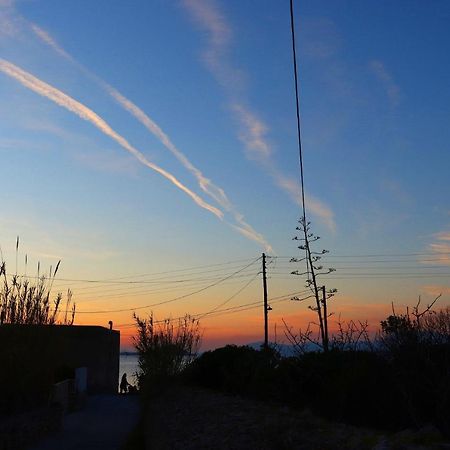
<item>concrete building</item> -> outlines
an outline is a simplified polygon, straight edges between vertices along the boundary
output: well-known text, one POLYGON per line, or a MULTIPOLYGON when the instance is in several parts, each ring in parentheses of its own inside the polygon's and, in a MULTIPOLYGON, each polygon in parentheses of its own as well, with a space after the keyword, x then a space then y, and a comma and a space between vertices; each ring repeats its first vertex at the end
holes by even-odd
POLYGON ((120 332, 99 326, 55 325, 4 325, 0 325, 0 347, 14 349, 21 353, 26 367, 27 355, 32 355, 32 365, 42 364, 42 369, 48 373, 53 373, 55 381, 59 381, 65 377, 75 373, 76 368, 86 368, 86 387, 88 393, 117 393, 118 388, 120 345, 120 332))

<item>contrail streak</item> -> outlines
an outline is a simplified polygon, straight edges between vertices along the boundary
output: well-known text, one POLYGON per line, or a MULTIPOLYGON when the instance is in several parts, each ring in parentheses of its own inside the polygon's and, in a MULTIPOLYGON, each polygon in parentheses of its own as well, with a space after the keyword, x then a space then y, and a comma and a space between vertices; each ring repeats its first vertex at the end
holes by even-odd
POLYGON ((216 200, 222 207, 229 208, 230 203, 223 189, 213 184, 210 179, 204 176, 202 172, 190 162, 188 158, 174 145, 167 134, 141 109, 135 104, 124 96, 116 89, 106 83, 102 82, 102 87, 125 109, 147 128, 153 135, 157 137, 164 146, 177 158, 179 162, 195 176, 202 190, 216 200))
POLYGON ((31 29, 40 40, 52 48, 55 52, 75 65, 90 78, 92 79, 114 99, 118 104, 132 115, 148 129, 177 159, 183 166, 193 174, 202 190, 219 204, 223 208, 232 215, 237 224, 229 224, 234 229, 247 238, 256 242, 263 246, 267 252, 272 252, 272 247, 265 239, 263 235, 259 233, 250 225, 245 221, 243 215, 237 211, 233 204, 231 203, 223 189, 216 185, 209 179, 196 167, 191 162, 182 151, 178 149, 167 134, 162 130, 160 126, 149 117, 143 110, 113 87, 92 72, 76 60, 58 44, 48 32, 35 24, 31 23, 31 29))
POLYGON ((172 142, 167 134, 140 108, 116 89, 93 73, 77 61, 59 45, 47 31, 35 24, 31 22, 30 27, 37 37, 61 56, 77 66, 89 77, 93 79, 103 89, 122 107, 126 110, 140 122, 177 158, 180 163, 194 175, 198 182, 201 189, 217 201, 222 207, 229 208, 230 203, 223 189, 214 185, 211 180, 204 176, 202 172, 190 162, 190 161, 172 142))
POLYGON ((204 176, 200 170, 194 166, 182 152, 175 146, 167 135, 150 117, 136 105, 111 86, 102 80, 97 79, 101 85, 116 101, 139 121, 154 135, 155 135, 166 148, 173 153, 183 166, 189 170, 196 178, 201 189, 215 200, 225 209, 232 214, 238 225, 230 224, 234 229, 247 238, 259 243, 265 248, 267 252, 272 252, 272 248, 262 235, 255 230, 244 220, 243 215, 236 210, 227 197, 223 189, 217 186, 204 176))
POLYGON ((134 147, 123 137, 112 129, 103 119, 90 109, 61 91, 46 83, 11 63, 5 60, 0 58, 0 70, 9 76, 15 79, 24 86, 39 94, 49 99, 77 115, 81 118, 91 123, 104 133, 114 140, 137 159, 144 165, 152 169, 170 181, 176 186, 187 194, 198 205, 214 214, 221 219, 223 218, 223 212, 205 201, 185 186, 173 175, 150 161, 138 150, 134 147))
MULTIPOLYGON (((234 38, 232 29, 216 2, 209 0, 182 0, 183 5, 202 30, 206 32, 206 49, 203 54, 203 61, 216 80, 225 90, 229 98, 231 109, 241 129, 239 136, 244 145, 247 158, 258 163, 273 180, 277 186, 282 189, 297 203, 298 189, 290 179, 286 178, 280 169, 276 166, 271 144, 267 138, 268 126, 252 110, 243 99, 245 95, 245 87, 242 81, 242 72, 238 67, 234 66, 229 56, 230 48, 234 38)), ((309 209, 316 216, 334 233, 336 229, 333 211, 322 202, 309 196, 309 209)), ((385 81, 389 76, 383 76, 385 81)))

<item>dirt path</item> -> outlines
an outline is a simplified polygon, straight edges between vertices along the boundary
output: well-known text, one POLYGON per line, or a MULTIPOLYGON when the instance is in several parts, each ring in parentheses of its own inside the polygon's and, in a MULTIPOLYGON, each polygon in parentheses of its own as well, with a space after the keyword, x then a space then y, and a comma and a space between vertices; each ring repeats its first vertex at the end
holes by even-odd
POLYGON ((380 434, 343 425, 330 424, 306 412, 293 411, 284 407, 276 407, 249 400, 194 388, 177 388, 152 400, 148 411, 145 430, 146 450, 182 449, 186 450, 211 449, 219 450, 244 449, 256 449, 260 450, 271 449, 315 449, 386 449, 384 438, 380 434))
POLYGON ((129 434, 137 424, 139 419, 139 400, 137 396, 113 395, 97 395, 88 398, 85 405, 81 410, 73 412, 65 416, 62 430, 56 434, 47 438, 31 449, 33 450, 112 450, 119 449, 125 442, 129 434))

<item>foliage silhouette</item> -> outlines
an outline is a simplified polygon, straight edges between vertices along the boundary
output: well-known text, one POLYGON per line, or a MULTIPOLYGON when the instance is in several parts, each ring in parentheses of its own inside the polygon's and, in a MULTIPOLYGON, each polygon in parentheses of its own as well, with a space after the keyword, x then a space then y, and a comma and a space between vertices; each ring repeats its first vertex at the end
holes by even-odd
MULTIPOLYGON (((294 345, 298 345, 301 341, 313 343, 321 348, 325 352, 329 350, 329 342, 328 319, 331 315, 328 310, 328 300, 335 295, 337 289, 331 289, 327 291, 324 285, 319 285, 319 280, 321 276, 334 272, 335 268, 329 268, 325 269, 321 263, 322 256, 330 251, 324 249, 319 252, 313 250, 311 245, 321 238, 311 231, 311 223, 303 217, 298 221, 299 225, 295 229, 300 232, 300 236, 294 236, 293 240, 300 241, 299 250, 305 251, 305 256, 302 258, 290 258, 293 263, 306 262, 306 271, 293 270, 291 275, 306 276, 306 287, 310 289, 315 300, 315 306, 308 307, 317 314, 318 323, 317 324, 319 331, 318 338, 314 337, 311 328, 311 324, 309 324, 307 330, 303 332, 300 329, 297 341, 293 335, 289 326, 285 323, 287 337, 294 345)), ((296 296, 291 300, 299 300, 296 296)))
MULTIPOLYGON (((56 324, 72 325, 74 321, 76 312, 76 306, 72 299, 72 291, 68 288, 66 299, 66 304, 63 318, 59 320, 60 309, 63 298, 62 293, 58 292, 55 297, 52 304, 51 297, 53 284, 61 262, 59 260, 53 272, 51 266, 48 277, 39 273, 40 267, 40 263, 38 263, 38 270, 36 278, 34 282, 30 281, 30 277, 17 275, 17 269, 15 275, 9 275, 6 268, 6 262, 2 260, 0 263, 0 325, 5 324, 51 325, 56 324)), ((17 240, 16 251, 17 253, 19 240, 17 240)), ((27 265, 27 256, 25 256, 25 265, 27 265)))
POLYGON ((196 358, 201 340, 201 331, 199 321, 188 315, 176 321, 170 318, 162 321, 155 321, 152 313, 147 319, 141 319, 134 313, 137 329, 137 335, 134 339, 134 345, 138 353, 138 363, 139 367, 137 375, 139 385, 141 389, 146 389, 156 383, 164 383, 180 374, 196 358))
POLYGON ((381 322, 378 335, 370 341, 366 322, 342 322, 336 335, 331 336, 329 351, 311 351, 299 352, 296 357, 282 358, 275 352, 270 354, 247 347, 229 346, 203 353, 185 373, 186 380, 205 387, 264 400, 279 402, 297 408, 306 408, 328 419, 356 425, 393 431, 408 428, 418 429, 430 424, 450 437, 450 388, 447 381, 450 371, 450 307, 433 313, 431 308, 422 310, 418 307, 402 315, 395 313, 381 322))

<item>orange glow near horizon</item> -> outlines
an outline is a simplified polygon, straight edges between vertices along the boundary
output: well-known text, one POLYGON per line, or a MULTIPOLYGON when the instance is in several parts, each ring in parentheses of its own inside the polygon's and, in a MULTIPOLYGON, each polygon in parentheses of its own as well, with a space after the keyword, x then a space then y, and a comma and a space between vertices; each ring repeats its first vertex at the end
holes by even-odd
MULTIPOLYGON (((245 344, 263 341, 264 330, 261 281, 258 276, 251 281, 251 274, 243 279, 237 278, 202 291, 195 293, 196 288, 180 285, 154 293, 140 294, 141 288, 120 287, 119 296, 115 292, 111 298, 95 288, 86 288, 74 289, 74 299, 78 306, 74 324, 95 325, 109 327, 108 322, 113 321, 113 328, 121 332, 121 349, 126 350, 133 350, 133 336, 136 330, 133 314, 134 307, 138 316, 145 317, 153 311, 155 321, 170 318, 176 319, 187 314, 200 318, 200 323, 203 334, 201 350, 208 350, 228 344, 245 344), (238 290, 244 288, 249 279, 251 283, 240 294, 238 290)), ((337 331, 339 319, 343 322, 356 321, 368 322, 370 334, 375 333, 379 328, 380 322, 392 312, 391 299, 394 301, 397 311, 405 311, 406 306, 413 306, 417 301, 417 291, 422 292, 427 300, 442 292, 445 296, 448 292, 447 286, 427 285, 402 289, 402 294, 392 299, 390 292, 382 294, 391 287, 388 282, 378 288, 367 289, 367 285, 355 281, 352 285, 353 296, 339 294, 348 290, 348 285, 338 286, 339 293, 329 301, 329 311, 333 313, 329 320, 329 329, 331 334, 337 331)), ((301 302, 291 301, 291 294, 305 289, 297 279, 280 280, 272 279, 269 285, 269 304, 273 309, 269 314, 269 340, 281 343, 286 342, 284 320, 294 332, 307 327, 308 323, 316 322, 316 314, 307 307, 314 304, 311 298, 301 302)), ((447 300, 443 299, 436 307, 445 306, 447 300)), ((253 267, 256 275, 259 268, 253 267)), ((309 296, 303 292, 300 296, 309 296)))
MULTIPOLYGON (((203 335, 201 349, 204 351, 230 344, 240 345, 262 341, 264 328, 262 311, 254 310, 200 319, 200 323, 203 335)), ((338 321, 349 322, 350 320, 368 322, 370 334, 378 330, 380 322, 391 313, 391 304, 365 304, 342 298, 339 302, 334 304, 332 310, 336 312, 329 320, 329 327, 330 333, 335 333, 338 329, 338 321)), ((281 311, 274 310, 269 315, 269 339, 280 343, 286 342, 284 321, 291 327, 294 332, 307 327, 308 323, 315 322, 315 314, 305 306, 291 302, 281 311)), ((130 313, 120 313, 120 315, 116 314, 113 323, 113 329, 121 331, 121 350, 133 350, 133 338, 136 328, 130 313)), ((97 325, 108 327, 108 320, 102 320, 96 315, 83 314, 76 317, 76 325, 97 325)), ((155 313, 156 319, 175 316, 170 314, 163 316, 155 313)))

